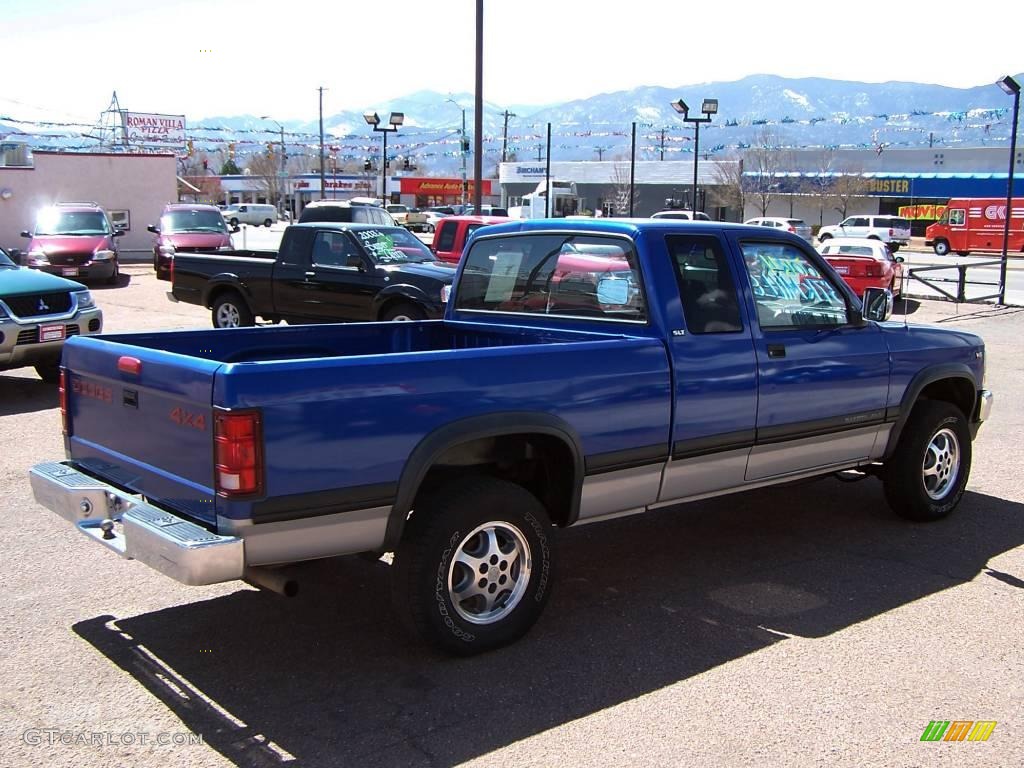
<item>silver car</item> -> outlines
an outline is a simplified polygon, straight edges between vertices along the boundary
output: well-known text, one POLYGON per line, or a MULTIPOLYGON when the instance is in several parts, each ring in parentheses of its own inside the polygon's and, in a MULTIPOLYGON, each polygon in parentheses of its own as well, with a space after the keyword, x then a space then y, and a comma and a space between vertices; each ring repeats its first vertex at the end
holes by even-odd
POLYGON ((812 232, 811 228, 805 221, 796 218, 776 217, 759 217, 748 220, 744 223, 748 225, 761 226, 776 228, 796 234, 807 242, 812 244, 812 232))

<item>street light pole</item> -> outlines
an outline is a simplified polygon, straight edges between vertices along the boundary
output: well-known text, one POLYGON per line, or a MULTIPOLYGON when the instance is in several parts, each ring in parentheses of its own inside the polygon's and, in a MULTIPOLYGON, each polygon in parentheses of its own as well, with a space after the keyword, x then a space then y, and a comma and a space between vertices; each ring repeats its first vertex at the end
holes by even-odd
POLYGON ((1020 101, 1020 85, 1013 77, 1008 75, 996 83, 1003 91, 1014 98, 1009 164, 1007 184, 1007 193, 1004 226, 1004 236, 1001 256, 999 290, 999 305, 1005 304, 1009 236, 1012 213, 1014 177, 1016 154, 1016 140, 1020 101))
POLYGON ((462 188, 461 193, 461 204, 464 211, 466 204, 467 182, 467 162, 466 151, 467 147, 466 130, 466 110, 454 100, 451 97, 445 100, 455 105, 461 109, 462 118, 460 134, 461 175, 462 188))
POLYGON ((372 127, 375 132, 382 132, 383 136, 382 159, 382 181, 381 194, 382 200, 386 206, 387 143, 387 136, 389 132, 397 132, 398 128, 404 123, 404 113, 400 112, 391 112, 388 124, 384 126, 380 125, 380 118, 376 112, 369 112, 364 114, 364 119, 368 125, 372 127))
POLYGON ((286 151, 284 135, 284 127, 282 123, 265 115, 260 117, 261 120, 268 120, 276 124, 280 131, 281 158, 280 163, 279 180, 277 192, 279 197, 276 203, 279 212, 283 214, 285 207, 285 193, 284 189, 286 174, 286 151))
POLYGON ((702 117, 688 117, 688 105, 681 99, 671 103, 674 110, 683 116, 683 122, 694 123, 695 129, 694 158, 691 206, 692 215, 695 217, 697 209, 698 167, 699 151, 699 127, 701 123, 709 123, 718 110, 718 99, 704 99, 701 106, 702 117))

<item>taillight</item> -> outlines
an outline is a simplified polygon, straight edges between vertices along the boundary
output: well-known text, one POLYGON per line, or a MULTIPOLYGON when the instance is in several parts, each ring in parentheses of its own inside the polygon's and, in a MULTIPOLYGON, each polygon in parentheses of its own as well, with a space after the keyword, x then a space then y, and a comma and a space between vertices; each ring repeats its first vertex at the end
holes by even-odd
POLYGON ((789 226, 788 228, 788 232, 796 234, 796 230, 793 226, 789 226))
POLYGON ((261 419, 259 411, 235 411, 231 412, 216 412, 214 416, 215 464, 215 485, 217 494, 224 497, 232 497, 262 493, 264 475, 261 419))
POLYGON ((60 369, 58 386, 59 402, 62 424, 62 433, 65 437, 69 434, 68 423, 67 383, 68 377, 67 370, 63 368, 60 369))

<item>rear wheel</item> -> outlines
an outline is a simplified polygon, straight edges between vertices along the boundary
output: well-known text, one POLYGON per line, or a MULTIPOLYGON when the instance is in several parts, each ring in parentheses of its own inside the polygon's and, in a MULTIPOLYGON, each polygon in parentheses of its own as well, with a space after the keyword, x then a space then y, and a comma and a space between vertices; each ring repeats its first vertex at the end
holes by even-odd
POLYGON ((254 325, 254 317, 244 300, 237 292, 231 291, 217 297, 213 304, 212 311, 213 326, 217 328, 230 328, 254 325))
POLYGON ((952 512, 962 498, 971 468, 972 446, 965 416, 959 409, 947 402, 923 400, 916 405, 905 426, 893 456, 886 464, 883 474, 884 491, 889 505, 900 516, 917 521, 930 521, 942 519, 952 512))
POLYGON ((895 253, 899 251, 901 245, 897 243, 888 243, 888 247, 891 253, 895 253))
POLYGON ((229 224, 233 227, 237 227, 239 225, 239 221, 237 217, 233 217, 229 220, 229 224))
POLYGON ((426 315, 422 308, 414 304, 402 302, 387 309, 382 316, 382 320, 389 321, 412 321, 425 319, 426 315))
POLYGON ((392 587, 396 611, 424 640, 447 652, 468 656, 509 644, 524 635, 539 617, 550 592, 553 561, 551 525, 545 510, 536 497, 518 485, 487 476, 448 485, 418 502, 395 555, 392 587))
POLYGON ((273 223, 271 219, 268 218, 263 221, 265 227, 269 228, 271 227, 273 223))
POLYGON ((956 252, 958 256, 965 257, 969 255, 971 253, 968 251, 958 251, 956 252))
POLYGON ((944 256, 948 255, 950 251, 950 247, 948 242, 944 240, 936 240, 933 245, 934 253, 939 256, 944 256))

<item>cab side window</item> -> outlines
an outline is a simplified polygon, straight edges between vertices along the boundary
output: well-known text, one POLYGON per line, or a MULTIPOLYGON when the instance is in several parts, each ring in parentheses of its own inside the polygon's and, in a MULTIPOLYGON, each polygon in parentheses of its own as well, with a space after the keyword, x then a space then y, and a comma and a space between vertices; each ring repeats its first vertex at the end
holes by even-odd
POLYGON ((440 222, 439 229, 435 243, 435 250, 442 252, 448 252, 453 250, 454 246, 457 228, 457 223, 453 222, 440 222))
POLYGON ((797 327, 827 327, 843 325, 848 322, 845 298, 805 253, 790 245, 775 243, 756 243, 746 242, 741 245, 745 264, 757 310, 759 324, 763 330, 779 330, 797 327))
POLYGON ((965 222, 965 209, 948 209, 948 222, 950 226, 963 226, 965 222))
POLYGON ((321 231, 317 233, 313 246, 313 263, 318 266, 343 267, 348 265, 349 256, 358 254, 355 246, 344 232, 321 231))
POLYGON ((676 274, 687 330, 695 334, 739 332, 742 328, 735 284, 719 241, 717 237, 670 235, 665 240, 676 274))

